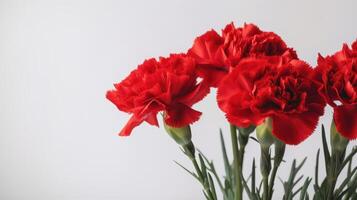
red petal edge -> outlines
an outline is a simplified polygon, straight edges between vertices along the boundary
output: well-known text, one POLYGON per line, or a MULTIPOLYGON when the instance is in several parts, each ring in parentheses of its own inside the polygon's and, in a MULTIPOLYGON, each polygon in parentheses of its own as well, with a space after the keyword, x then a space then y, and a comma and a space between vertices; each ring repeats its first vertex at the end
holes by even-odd
POLYGON ((202 113, 193 109, 186 105, 182 104, 179 103, 171 109, 167 109, 165 119, 165 123, 173 127, 183 127, 188 125, 198 120, 202 113))
POLYGON ((277 114, 272 116, 273 122, 273 129, 272 131, 275 136, 282 141, 287 144, 296 145, 300 143, 310 136, 315 129, 318 123, 319 115, 315 113, 311 112, 306 112, 299 114, 277 114))
POLYGON ((131 133, 133 129, 134 128, 142 123, 144 120, 135 115, 133 115, 121 131, 120 130, 119 136, 130 136, 131 133))
POLYGON ((334 107, 334 121, 336 125, 336 127, 339 133, 345 137, 350 140, 355 139, 357 139, 357 102, 356 104, 344 105, 334 107))

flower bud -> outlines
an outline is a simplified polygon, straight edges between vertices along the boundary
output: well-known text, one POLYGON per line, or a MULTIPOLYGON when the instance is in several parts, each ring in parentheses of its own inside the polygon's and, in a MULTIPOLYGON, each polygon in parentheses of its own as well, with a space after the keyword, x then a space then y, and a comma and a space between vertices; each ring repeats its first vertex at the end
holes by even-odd
POLYGON ((330 139, 331 143, 332 151, 344 152, 346 149, 349 141, 348 140, 348 139, 343 136, 337 131, 334 121, 333 120, 331 124, 330 135, 330 139))
POLYGON ((255 130, 256 126, 252 125, 248 126, 247 128, 243 128, 237 127, 239 131, 240 134, 247 137, 255 130))
POLYGON ((258 126, 257 125, 256 132, 257 138, 261 146, 261 147, 265 148, 269 148, 274 142, 274 137, 272 134, 272 122, 271 118, 266 118, 264 123, 258 126))
POLYGON ((265 147, 261 146, 261 150, 260 165, 261 175, 262 173, 263 177, 267 177, 269 174, 271 170, 271 160, 270 149, 265 147))
POLYGON ((250 127, 245 128, 237 127, 237 128, 239 131, 238 140, 241 147, 246 146, 246 143, 247 145, 249 139, 249 135, 255 130, 256 126, 252 125, 248 126, 250 127))
POLYGON ((164 123, 164 127, 166 131, 176 142, 178 144, 182 146, 183 146, 187 145, 191 143, 191 130, 189 125, 188 125, 184 127, 172 127, 164 123))
POLYGON ((275 165, 279 166, 283 159, 285 152, 285 145, 286 147, 285 143, 276 138, 274 143, 275 149, 274 161, 274 165, 275 165))
POLYGON ((261 173, 263 177, 267 178, 270 172, 271 168, 271 162, 270 147, 274 142, 274 137, 272 134, 272 121, 270 118, 266 118, 263 124, 257 126, 256 131, 257 138, 260 144, 261 152, 260 163, 260 167, 261 173))

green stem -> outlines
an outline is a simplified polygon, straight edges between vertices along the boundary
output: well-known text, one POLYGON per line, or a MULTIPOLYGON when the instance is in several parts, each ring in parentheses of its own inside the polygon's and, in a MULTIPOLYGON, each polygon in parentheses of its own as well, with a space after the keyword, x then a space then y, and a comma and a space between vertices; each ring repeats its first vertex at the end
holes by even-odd
POLYGON ((204 192, 207 196, 209 200, 216 200, 210 187, 208 181, 206 177, 203 173, 201 169, 198 164, 195 154, 195 149, 193 144, 192 142, 190 143, 182 146, 186 155, 192 162, 195 169, 196 173, 198 177, 197 177, 203 188, 204 192))
POLYGON ((271 200, 273 195, 273 191, 276 177, 277 171, 283 159, 285 152, 285 147, 286 147, 285 143, 281 142, 280 140, 276 139, 274 143, 274 151, 275 149, 274 156, 274 163, 272 171, 270 176, 269 185, 269 200, 271 200))
POLYGON ((270 147, 268 146, 261 146, 261 157, 260 164, 261 172, 263 179, 263 195, 262 199, 265 200, 269 200, 269 176, 271 169, 271 164, 270 147))
POLYGON ((241 175, 242 173, 243 167, 243 163, 245 150, 245 146, 240 146, 239 159, 240 163, 239 161, 239 169, 241 175))
POLYGON ((197 161, 195 157, 193 158, 191 158, 191 160, 193 164, 195 169, 198 176, 202 183, 203 178, 203 175, 200 169, 197 161))
POLYGON ((334 199, 333 194, 335 189, 336 181, 336 179, 335 181, 333 177, 332 179, 328 179, 328 195, 327 200, 332 200, 334 199))
POLYGON ((243 169, 243 165, 245 150, 247 144, 249 139, 249 136, 243 135, 239 130, 238 142, 239 140, 239 154, 240 168, 243 169))
POLYGON ((230 125, 231 137, 232 146, 234 161, 234 174, 236 186, 235 191, 235 200, 242 200, 242 188, 241 173, 241 169, 240 158, 242 157, 240 154, 238 144, 238 140, 236 128, 234 125, 230 125))
POLYGON ((337 150, 336 152, 332 151, 330 167, 329 168, 329 172, 327 175, 327 182, 328 194, 327 198, 328 200, 332 200, 335 188, 338 175, 337 172, 339 171, 339 167, 340 157, 339 153, 337 150))
POLYGON ((198 174, 200 181, 200 182, 204 189, 204 191, 209 198, 209 199, 214 200, 215 200, 214 196, 208 184, 208 180, 206 180, 202 173, 202 172, 199 167, 198 163, 195 157, 192 159, 191 159, 197 174, 198 174))
POLYGON ((268 188, 269 190, 268 180, 268 176, 263 176, 263 198, 261 199, 266 200, 270 199, 269 198, 269 193, 268 188))
POLYGON ((272 198, 273 190, 274 186, 274 182, 275 182, 276 175, 279 165, 274 165, 272 171, 270 178, 269 185, 269 194, 268 192, 269 200, 273 199, 272 198))

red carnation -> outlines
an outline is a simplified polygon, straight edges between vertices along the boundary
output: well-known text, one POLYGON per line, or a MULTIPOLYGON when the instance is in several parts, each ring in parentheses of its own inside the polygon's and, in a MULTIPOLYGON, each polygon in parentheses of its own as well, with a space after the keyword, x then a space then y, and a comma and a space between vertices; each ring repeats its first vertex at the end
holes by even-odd
POLYGON ((136 69, 129 76, 119 83, 114 85, 116 90, 108 91, 106 97, 117 106, 118 110, 133 114, 132 116, 120 133, 121 136, 129 136, 133 128, 145 121, 152 125, 158 126, 158 122, 156 116, 159 111, 164 111, 164 119, 165 123, 173 127, 183 127, 198 120, 202 113, 191 108, 192 105, 199 101, 208 94, 209 88, 197 82, 196 65, 193 59, 182 54, 175 54, 167 58, 160 58, 160 60, 152 59, 147 60, 136 69))
POLYGON ((222 78, 232 70, 243 58, 256 57, 283 56, 287 60, 295 59, 297 56, 295 52, 290 48, 288 48, 284 41, 279 36, 272 32, 263 32, 256 26, 252 24, 245 24, 243 28, 236 28, 232 22, 222 30, 222 36, 213 30, 207 32, 201 36, 197 37, 192 47, 188 52, 189 55, 196 59, 198 66, 199 75, 213 87, 217 87, 222 78))
POLYGON ((222 37, 216 32, 216 31, 212 30, 207 32, 201 36, 196 38, 193 46, 188 52, 189 55, 195 59, 198 65, 198 73, 200 77, 204 78, 204 81, 208 82, 211 85, 216 87, 221 79, 227 74, 229 70, 227 62, 227 56, 225 51, 223 47, 224 41, 222 37))
POLYGON ((217 98, 220 109, 225 112, 229 122, 240 127, 247 127, 250 125, 259 125, 268 117, 272 119, 273 123, 272 132, 277 138, 288 144, 298 144, 311 135, 317 124, 320 116, 322 115, 325 104, 321 96, 315 92, 317 88, 317 84, 309 77, 312 75, 312 68, 304 62, 298 60, 294 60, 287 62, 281 57, 271 57, 270 59, 252 58, 242 60, 231 73, 224 78, 218 88, 218 93, 217 98))
POLYGON ((357 39, 352 45, 352 50, 344 43, 342 50, 331 56, 323 57, 319 54, 318 61, 318 65, 315 71, 317 80, 321 83, 320 93, 324 96, 326 102, 334 108, 334 120, 337 130, 345 137, 351 140, 357 138, 357 63, 357 39))

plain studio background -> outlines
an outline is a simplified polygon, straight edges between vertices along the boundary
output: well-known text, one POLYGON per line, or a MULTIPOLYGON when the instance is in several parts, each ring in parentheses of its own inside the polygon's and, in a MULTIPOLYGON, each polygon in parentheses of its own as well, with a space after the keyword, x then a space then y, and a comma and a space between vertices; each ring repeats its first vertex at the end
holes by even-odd
MULTIPOLYGON (((356 0, 343 1, 277 0, 266 1, 174 0, 86 1, 38 1, 0 1, 0 162, 0 200, 134 200, 147 199, 194 200, 203 199, 200 185, 172 161, 176 160, 192 168, 177 146, 161 128, 152 127, 145 124, 135 129, 131 137, 121 138, 116 135, 130 116, 120 112, 105 98, 105 92, 112 87, 112 83, 118 82, 146 58, 164 56, 172 52, 182 52, 190 47, 195 37, 212 28, 219 30, 233 20, 239 27, 245 22, 255 22, 262 30, 273 31, 280 35, 288 45, 295 48, 300 58, 315 66, 318 51, 325 55, 339 50, 344 42, 351 43, 357 36, 356 16, 356 0)), ((203 101, 194 107, 204 112, 200 121, 193 125, 193 139, 199 149, 216 162, 218 169, 223 173, 218 131, 222 127, 226 138, 229 139, 228 127, 223 114, 216 107, 215 90, 203 101)), ((320 126, 313 136, 298 146, 288 146, 285 158, 287 163, 282 165, 278 176, 286 178, 292 159, 296 158, 300 161, 306 156, 310 156, 303 170, 305 175, 313 175, 315 154, 320 146, 320 126)), ((259 156, 259 146, 253 141, 247 146, 246 177, 253 156, 259 156)), ((331 109, 327 109, 322 121, 329 128, 331 119, 331 109)), ((277 179, 276 197, 281 197, 282 186, 277 179)))

